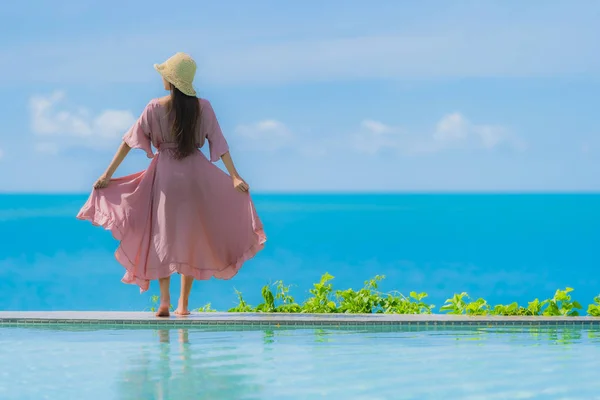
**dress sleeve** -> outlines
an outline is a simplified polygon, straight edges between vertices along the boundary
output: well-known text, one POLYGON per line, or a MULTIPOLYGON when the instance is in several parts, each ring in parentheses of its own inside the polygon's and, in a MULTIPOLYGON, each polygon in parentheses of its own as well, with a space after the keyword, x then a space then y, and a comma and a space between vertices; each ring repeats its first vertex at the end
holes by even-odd
POLYGON ((217 162, 221 157, 221 156, 229 151, 229 146, 222 132, 214 111, 210 103, 206 101, 203 107, 201 117, 202 132, 209 142, 210 154, 210 162, 217 162))
POLYGON ((149 159, 154 157, 151 146, 150 133, 150 125, 151 107, 149 103, 143 111, 141 115, 138 119, 125 135, 124 134, 123 141, 132 148, 141 149, 145 151, 149 159))

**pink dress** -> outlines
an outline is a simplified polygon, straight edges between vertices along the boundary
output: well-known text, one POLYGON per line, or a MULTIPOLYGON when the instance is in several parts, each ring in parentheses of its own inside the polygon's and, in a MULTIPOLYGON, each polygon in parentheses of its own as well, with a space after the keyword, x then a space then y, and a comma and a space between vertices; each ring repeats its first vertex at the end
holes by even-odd
POLYGON ((207 139, 210 150, 210 162, 200 150, 181 160, 172 157, 172 150, 177 147, 170 135, 172 121, 165 107, 157 100, 153 100, 147 105, 139 119, 122 139, 131 147, 144 150, 152 160, 147 170, 128 176, 112 179, 108 187, 93 191, 77 216, 80 220, 87 220, 112 232, 114 238, 121 241, 114 257, 126 268, 123 283, 137 284, 142 292, 149 289, 149 281, 169 276, 176 272, 202 280, 212 278, 229 279, 236 275, 243 263, 262 249, 266 240, 262 225, 249 194, 238 192, 233 186, 231 177, 211 163, 219 160, 229 149, 210 103, 199 98, 201 112, 197 132, 197 147, 201 148, 207 139), (151 144, 159 151, 153 155, 151 144))

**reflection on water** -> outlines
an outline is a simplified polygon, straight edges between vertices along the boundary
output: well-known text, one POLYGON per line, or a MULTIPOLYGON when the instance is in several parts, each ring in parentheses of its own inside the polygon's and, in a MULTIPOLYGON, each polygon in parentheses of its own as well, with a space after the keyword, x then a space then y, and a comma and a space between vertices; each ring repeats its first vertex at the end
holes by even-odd
POLYGON ((328 337, 327 336, 327 331, 323 329, 315 329, 315 333, 314 331, 315 337, 315 342, 320 343, 325 343, 329 341, 328 337))
POLYGON ((275 334, 273 330, 269 329, 266 329, 264 332, 264 343, 265 345, 269 345, 274 343, 274 338, 275 334))
MULTIPOLYGON (((498 341, 499 337, 505 338, 500 342, 513 343, 517 348, 559 345, 565 349, 579 344, 584 340, 600 343, 600 333, 596 330, 575 329, 567 327, 531 327, 492 327, 468 328, 462 327, 448 328, 423 327, 409 328, 387 327, 340 330, 323 328, 309 329, 251 329, 232 329, 231 332, 258 333, 252 352, 240 346, 235 337, 219 338, 223 331, 214 331, 214 337, 205 337, 210 330, 191 330, 197 333, 204 332, 195 343, 190 341, 190 332, 188 328, 154 330, 156 342, 141 346, 137 355, 129 359, 117 384, 118 398, 123 400, 144 399, 166 400, 191 398, 198 399, 258 399, 264 397, 283 371, 278 371, 278 346, 298 340, 298 348, 304 357, 342 371, 345 364, 349 374, 357 368, 348 357, 357 360, 366 352, 364 341, 387 341, 389 346, 412 347, 411 339, 417 347, 428 337, 438 337, 433 346, 446 347, 451 340, 468 354, 470 343, 485 350, 486 343, 498 341), (338 352, 339 360, 335 359, 329 346, 342 343, 347 344, 338 352), (259 371, 276 373, 275 378, 266 378, 259 371), (317 346, 305 346, 310 341, 317 346), (342 363, 343 358, 351 364, 342 363)), ((300 378, 315 367, 301 363, 302 357, 297 357, 299 362, 295 370, 300 378)), ((567 361, 571 358, 566 352, 555 355, 556 360, 567 361)), ((380 385, 392 387, 392 382, 379 376, 380 385)), ((496 348, 494 357, 500 357, 502 353, 496 348)), ((370 364, 373 369, 377 368, 374 364, 370 364)))
POLYGON ((412 399, 479 398, 503 400, 517 398, 560 398, 593 399, 600 391, 597 368, 600 357, 600 329, 596 327, 505 326, 455 327, 442 326, 319 327, 234 326, 162 327, 137 327, 56 326, 0 327, 0 364, 11 368, 0 368, 0 400, 38 399, 73 399, 98 400, 263 399, 280 398, 288 400, 320 398, 343 399, 412 399))
POLYGON ((159 400, 182 399, 225 399, 252 398, 261 391, 261 386, 251 381, 244 374, 244 370, 252 368, 256 361, 242 354, 231 357, 232 346, 225 343, 219 345, 212 342, 211 346, 191 345, 189 338, 189 329, 156 329, 157 345, 140 346, 139 356, 130 359, 121 378, 117 383, 119 399, 125 400, 154 399, 159 400), (231 355, 225 357, 223 352, 231 355))

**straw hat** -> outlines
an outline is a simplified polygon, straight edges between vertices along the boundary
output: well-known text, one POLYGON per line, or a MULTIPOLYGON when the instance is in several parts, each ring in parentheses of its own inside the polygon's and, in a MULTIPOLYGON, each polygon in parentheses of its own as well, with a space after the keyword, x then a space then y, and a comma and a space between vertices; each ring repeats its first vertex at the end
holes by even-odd
POLYGON ((178 52, 161 64, 154 64, 154 68, 162 75, 164 79, 173 85, 183 93, 189 96, 196 96, 196 92, 192 85, 196 70, 196 63, 187 53, 178 52))

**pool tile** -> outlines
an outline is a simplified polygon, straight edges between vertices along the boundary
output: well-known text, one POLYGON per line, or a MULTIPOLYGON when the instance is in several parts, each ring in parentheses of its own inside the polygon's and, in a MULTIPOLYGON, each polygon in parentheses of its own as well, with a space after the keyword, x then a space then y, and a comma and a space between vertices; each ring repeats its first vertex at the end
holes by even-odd
POLYGON ((0 325, 77 324, 81 325, 150 326, 208 326, 212 325, 227 326, 256 326, 261 327, 281 325, 294 327, 303 326, 318 326, 322 325, 335 327, 352 326, 360 327, 371 326, 391 326, 422 327, 455 326, 459 327, 480 326, 600 326, 600 318, 584 317, 475 317, 427 314, 421 315, 405 315, 383 314, 364 315, 338 314, 289 314, 229 313, 195 313, 185 318, 172 317, 168 319, 158 319, 148 312, 0 312, 0 325))

